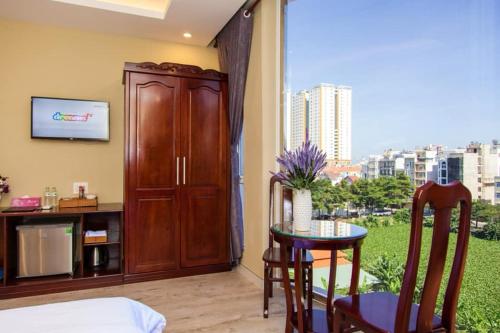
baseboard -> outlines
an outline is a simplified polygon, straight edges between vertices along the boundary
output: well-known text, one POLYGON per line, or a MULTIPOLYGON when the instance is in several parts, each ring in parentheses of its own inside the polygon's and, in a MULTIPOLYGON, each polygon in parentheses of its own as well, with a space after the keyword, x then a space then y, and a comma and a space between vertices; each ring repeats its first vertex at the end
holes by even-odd
POLYGON ((148 281, 165 279, 185 277, 190 276, 207 274, 223 272, 231 270, 231 264, 218 264, 216 265, 212 265, 178 269, 179 270, 164 271, 147 273, 129 274, 125 274, 124 279, 124 283, 131 283, 144 282, 148 281))
POLYGON ((243 265, 241 264, 237 266, 236 271, 246 278, 247 280, 259 288, 263 289, 263 279, 261 278, 252 271, 243 265))

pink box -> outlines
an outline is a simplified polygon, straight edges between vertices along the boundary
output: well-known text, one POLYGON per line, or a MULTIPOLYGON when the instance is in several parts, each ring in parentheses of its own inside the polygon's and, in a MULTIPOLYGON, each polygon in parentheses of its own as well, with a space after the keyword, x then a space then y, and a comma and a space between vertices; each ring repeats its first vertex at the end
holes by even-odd
POLYGON ((40 207, 41 205, 41 197, 16 197, 18 198, 13 198, 12 197, 10 206, 13 207, 40 207))

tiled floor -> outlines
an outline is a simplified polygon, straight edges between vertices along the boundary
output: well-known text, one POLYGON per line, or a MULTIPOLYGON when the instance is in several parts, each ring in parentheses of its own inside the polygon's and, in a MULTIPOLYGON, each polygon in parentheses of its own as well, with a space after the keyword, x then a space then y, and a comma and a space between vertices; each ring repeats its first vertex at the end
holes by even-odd
POLYGON ((124 296, 144 303, 161 313, 167 318, 167 333, 207 332, 228 333, 284 333, 284 316, 285 310, 283 293, 277 289, 271 302, 269 319, 262 319, 262 289, 244 274, 238 271, 175 279, 157 281, 94 289, 6 300, 0 300, 0 309, 4 309, 89 298, 101 297, 124 296))

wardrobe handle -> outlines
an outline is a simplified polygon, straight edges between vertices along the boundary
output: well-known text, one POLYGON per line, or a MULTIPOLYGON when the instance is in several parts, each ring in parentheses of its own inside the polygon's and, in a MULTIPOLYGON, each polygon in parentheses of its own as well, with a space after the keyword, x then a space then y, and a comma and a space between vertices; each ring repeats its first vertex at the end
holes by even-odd
POLYGON ((186 181, 186 159, 184 155, 183 160, 183 185, 185 185, 186 181))
POLYGON ((177 157, 176 160, 176 181, 178 187, 179 184, 179 157, 177 157))

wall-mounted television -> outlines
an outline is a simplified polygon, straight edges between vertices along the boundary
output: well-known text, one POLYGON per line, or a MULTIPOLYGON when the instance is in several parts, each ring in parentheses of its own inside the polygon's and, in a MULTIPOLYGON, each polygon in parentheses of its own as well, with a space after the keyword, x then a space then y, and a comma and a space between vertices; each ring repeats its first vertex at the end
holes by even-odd
POLYGON ((81 100, 71 99, 40 97, 31 97, 31 138, 81 140, 109 141, 109 103, 104 101, 81 100))

